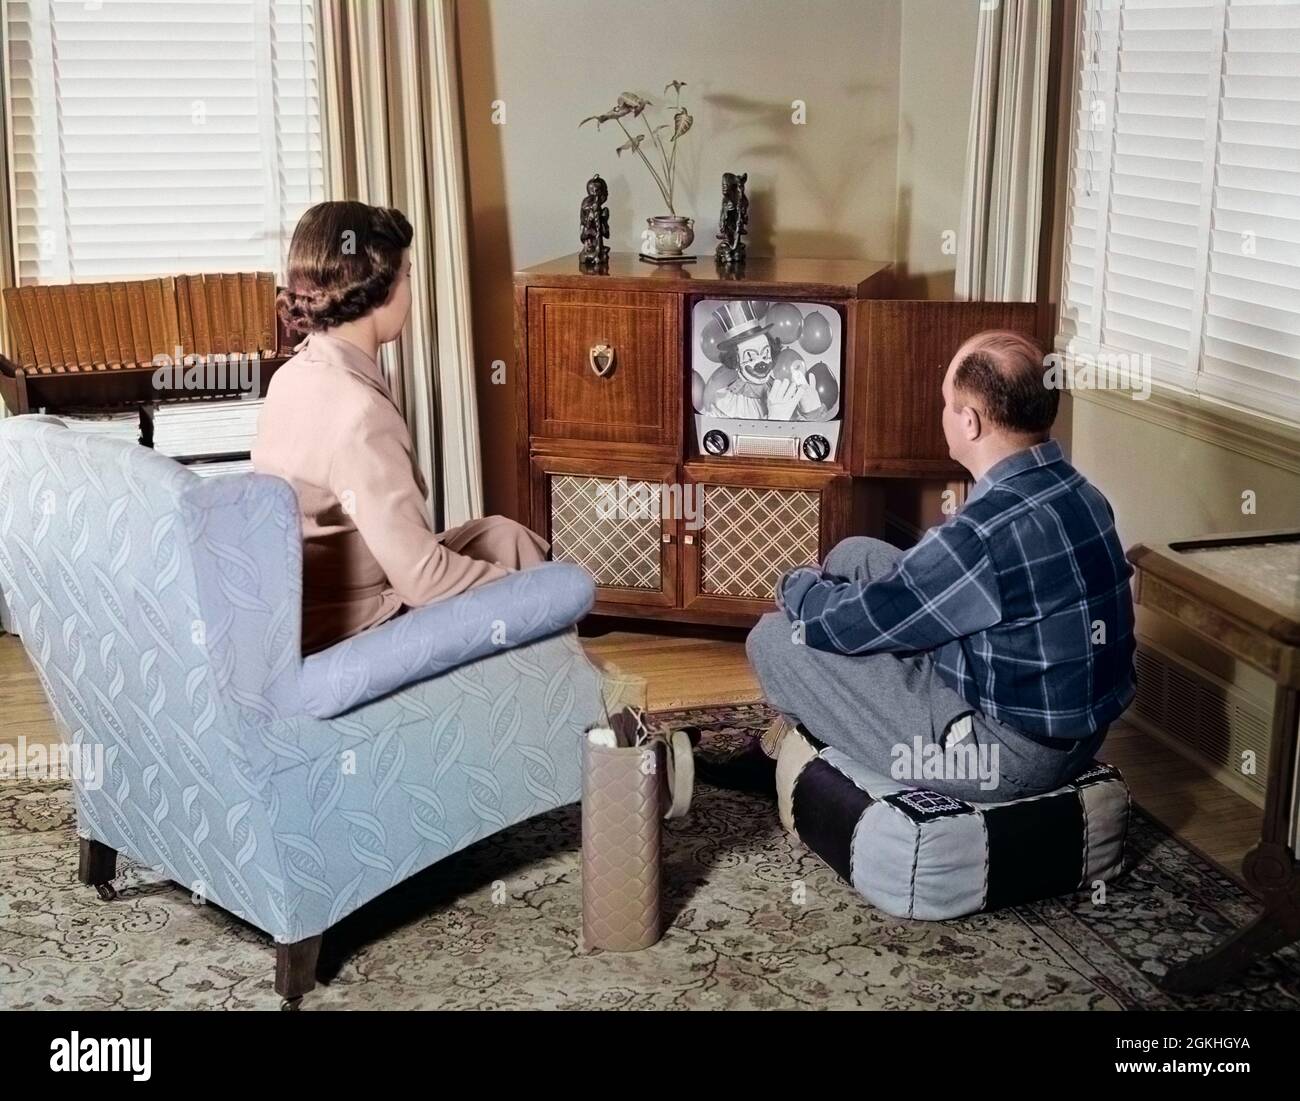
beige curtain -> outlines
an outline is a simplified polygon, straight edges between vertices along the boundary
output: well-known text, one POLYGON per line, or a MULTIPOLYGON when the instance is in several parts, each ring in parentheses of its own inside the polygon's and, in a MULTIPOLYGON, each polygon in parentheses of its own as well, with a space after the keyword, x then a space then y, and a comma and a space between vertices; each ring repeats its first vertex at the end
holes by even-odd
MULTIPOLYGON (((16 285, 15 235, 12 217, 10 168, 12 164, 4 109, 0 105, 0 291, 7 287, 16 285)), ((2 298, 0 298, 0 348, 7 354, 12 351, 11 339, 2 298)), ((4 596, 0 592, 0 634, 12 633, 12 621, 4 596)), ((0 67, 7 67, 3 44, 0 44, 0 67)), ((4 74, 0 72, 0 92, 7 94, 4 74)), ((0 399, 0 420, 8 415, 7 408, 0 399)), ((0 21, 5 13, 0 9, 0 21)))
POLYGON ((349 198, 402 209, 415 229, 412 251, 414 303, 411 319, 402 339, 384 348, 381 364, 407 421, 440 528, 482 515, 483 495, 471 328, 463 148, 458 109, 454 0, 430 0, 418 3, 358 3, 347 0, 321 0, 327 170, 327 188, 331 198, 349 198))
MULTIPOLYGON (((17 284, 16 234, 13 219, 11 169, 13 164, 6 119, 6 112, 0 104, 0 291, 17 284)), ((6 311, 0 296, 0 348, 7 356, 15 351, 11 343, 12 332, 7 323, 6 311)), ((8 70, 7 45, 0 43, 0 70, 8 70)), ((7 77, 4 72, 0 72, 0 92, 7 101, 8 96, 7 77)), ((9 414, 7 408, 0 400, 0 420, 9 414)), ((0 3, 0 25, 4 25, 5 11, 0 3)), ((0 601, 0 626, 4 621, 3 605, 0 601)))
POLYGON ((957 253, 956 296, 974 300, 1033 301, 1035 297, 1041 210, 1041 196, 1052 0, 1000 0, 992 5, 981 5, 978 20, 975 74, 957 253))

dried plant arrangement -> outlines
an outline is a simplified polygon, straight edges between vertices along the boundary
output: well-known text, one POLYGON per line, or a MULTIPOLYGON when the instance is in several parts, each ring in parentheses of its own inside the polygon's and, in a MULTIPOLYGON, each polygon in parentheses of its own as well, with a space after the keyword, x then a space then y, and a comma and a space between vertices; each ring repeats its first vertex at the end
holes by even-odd
POLYGON ((675 101, 671 108, 664 104, 662 110, 671 110, 671 122, 664 121, 654 125, 650 109, 656 107, 652 100, 635 93, 625 92, 620 95, 614 107, 603 113, 584 118, 578 126, 594 121, 598 130, 604 123, 616 122, 627 140, 615 150, 620 157, 624 151, 635 153, 647 167, 667 206, 669 214, 675 215, 674 198, 678 140, 692 129, 693 117, 681 102, 680 93, 686 82, 674 80, 665 85, 664 94, 672 93, 675 101), (646 132, 634 132, 638 118, 646 132), (645 151, 647 141, 650 154, 645 151))

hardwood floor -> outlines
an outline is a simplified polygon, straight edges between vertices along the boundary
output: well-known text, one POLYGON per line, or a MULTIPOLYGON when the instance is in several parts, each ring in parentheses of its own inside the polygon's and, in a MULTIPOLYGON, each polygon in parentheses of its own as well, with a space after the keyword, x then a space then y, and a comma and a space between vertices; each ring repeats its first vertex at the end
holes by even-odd
MULTIPOLYGON (((1262 812, 1162 743, 1126 723, 1118 723, 1108 738, 1101 757, 1124 771, 1137 804, 1238 879, 1242 858, 1258 839, 1262 812)), ((594 658, 647 678, 650 708, 654 710, 757 700, 762 696, 747 662, 741 632, 719 639, 667 630, 605 630, 598 625, 586 631, 583 644, 594 658)), ((57 741, 58 736, 40 685, 18 639, 5 634, 0 637, 0 744, 15 744, 21 735, 30 743, 57 741)))
POLYGON ((746 658, 743 632, 736 632, 734 638, 723 639, 639 630, 616 630, 593 635, 583 623, 583 646, 593 658, 648 679, 648 705, 652 711, 712 704, 760 701, 761 693, 746 658))
POLYGON ((58 733, 37 675, 28 661, 19 639, 12 635, 0 634, 0 744, 17 745, 19 737, 25 737, 28 744, 58 743, 58 733))

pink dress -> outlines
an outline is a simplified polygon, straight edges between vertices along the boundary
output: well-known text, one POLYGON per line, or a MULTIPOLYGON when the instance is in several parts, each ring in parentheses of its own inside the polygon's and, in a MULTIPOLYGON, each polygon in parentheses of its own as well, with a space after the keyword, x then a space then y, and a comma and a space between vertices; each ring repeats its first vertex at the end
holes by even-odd
POLYGON ((288 480, 298 496, 303 536, 303 652, 308 654, 390 619, 406 607, 422 606, 505 576, 506 572, 544 561, 549 547, 537 535, 508 518, 494 516, 472 521, 439 534, 434 532, 406 425, 374 360, 342 338, 315 332, 271 380, 251 455, 255 470, 288 480))

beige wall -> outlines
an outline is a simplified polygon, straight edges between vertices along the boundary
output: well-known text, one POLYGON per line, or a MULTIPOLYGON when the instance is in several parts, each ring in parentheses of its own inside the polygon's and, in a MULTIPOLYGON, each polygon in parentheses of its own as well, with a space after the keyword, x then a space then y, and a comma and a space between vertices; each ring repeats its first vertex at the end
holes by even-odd
MULTIPOLYGON (((895 259, 898 275, 896 293, 901 297, 942 299, 953 296, 956 257, 951 249, 958 229, 974 71, 979 0, 903 0, 900 17, 898 156, 895 259), (946 252, 944 234, 953 234, 946 252)), ((886 518, 893 522, 892 536, 903 539, 944 521, 945 492, 953 486, 942 482, 887 484, 885 494, 886 518)))
POLYGON ((953 292, 955 259, 951 248, 958 230, 974 72, 978 0, 903 0, 901 13, 896 256, 899 266, 899 295, 945 299, 953 292), (951 233, 949 251, 945 251, 944 233, 951 233))
MULTIPOLYGON (((1116 408, 1081 396, 1072 402, 1072 462, 1105 493, 1116 513, 1118 532, 1126 548, 1140 542, 1151 544, 1216 533, 1300 527, 1300 459, 1294 450, 1287 465, 1243 453, 1235 446, 1199 438, 1200 433, 1214 435, 1215 428, 1203 425, 1193 430, 1153 422, 1139 404, 1116 408), (1242 513, 1243 491, 1254 491, 1254 515, 1242 513)), ((1138 608, 1138 632, 1251 693, 1266 707, 1271 706, 1271 684, 1260 674, 1231 660, 1163 619, 1138 608)))
MULTIPOLYGON (((513 270, 577 250, 578 209, 586 179, 597 171, 609 182, 613 249, 633 250, 645 220, 664 206, 642 166, 615 155, 617 128, 578 128, 579 119, 609 107, 624 89, 658 98, 669 78, 687 81, 684 98, 696 117, 695 129, 682 142, 678 211, 696 218, 697 252, 711 253, 717 220, 719 179, 723 170, 749 171, 752 251, 757 254, 893 259, 897 248, 900 0, 662 0, 640 5, 628 0, 460 0, 458 29, 471 210, 475 323, 488 507, 505 511, 513 509, 513 390, 489 383, 492 360, 514 361, 509 279, 513 270), (807 103, 807 125, 791 124, 791 101, 807 103), (492 103, 504 101, 506 125, 492 124, 492 103)), ((967 90, 960 129, 964 143, 967 90)))
POLYGON ((1300 476, 1296 472, 1192 435, 1086 399, 1077 398, 1073 403, 1073 463, 1105 492, 1120 520, 1119 530, 1125 545, 1167 541, 1218 532, 1266 530, 1300 526, 1300 476), (1242 513, 1243 491, 1254 491, 1255 514, 1242 513))

